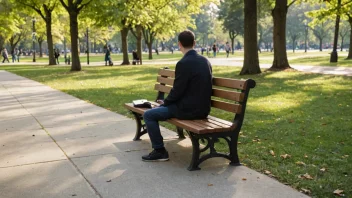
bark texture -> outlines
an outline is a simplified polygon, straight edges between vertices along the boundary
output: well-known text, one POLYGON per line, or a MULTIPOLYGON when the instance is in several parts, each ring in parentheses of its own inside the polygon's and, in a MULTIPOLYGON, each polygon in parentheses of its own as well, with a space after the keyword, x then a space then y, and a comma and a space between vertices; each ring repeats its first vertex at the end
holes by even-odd
POLYGON ((122 45, 123 59, 123 63, 122 61, 121 65, 128 65, 130 64, 128 54, 128 44, 127 40, 128 34, 129 29, 128 28, 124 28, 120 31, 121 33, 122 45))
POLYGON ((288 8, 287 4, 287 0, 276 0, 275 6, 273 10, 272 9, 272 13, 274 24, 274 32, 273 36, 274 46, 274 58, 272 66, 270 69, 278 70, 282 70, 290 68, 290 67, 287 56, 286 45, 286 21, 288 8))
POLYGON ((244 1, 244 64, 240 73, 240 75, 252 74, 256 74, 261 73, 261 71, 259 66, 258 49, 257 51, 258 46, 257 37, 257 4, 256 0, 248 0, 244 1))

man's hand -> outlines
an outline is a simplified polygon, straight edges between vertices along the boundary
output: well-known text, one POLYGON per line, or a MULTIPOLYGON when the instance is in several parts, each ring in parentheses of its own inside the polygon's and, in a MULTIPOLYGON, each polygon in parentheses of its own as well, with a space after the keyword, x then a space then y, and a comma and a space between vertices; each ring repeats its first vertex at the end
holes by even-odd
POLYGON ((157 103, 161 105, 165 104, 164 103, 164 101, 162 100, 156 100, 157 103))

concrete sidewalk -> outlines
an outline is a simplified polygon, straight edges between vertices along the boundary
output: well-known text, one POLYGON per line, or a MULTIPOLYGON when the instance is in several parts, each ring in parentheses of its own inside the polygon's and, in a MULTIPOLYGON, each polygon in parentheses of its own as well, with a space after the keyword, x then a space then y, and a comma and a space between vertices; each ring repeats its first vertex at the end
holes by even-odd
POLYGON ((39 83, 4 71, 0 71, 0 186, 1 198, 30 198, 80 197, 84 198, 97 197, 111 198, 122 197, 190 197, 225 197, 305 197, 307 196, 266 176, 244 166, 238 167, 228 166, 228 161, 224 159, 213 159, 201 164, 202 171, 190 172, 186 169, 190 161, 192 152, 189 139, 183 140, 178 140, 175 133, 163 128, 162 129, 170 155, 170 161, 162 163, 147 163, 141 161, 141 155, 148 153, 150 148, 149 136, 144 136, 142 141, 136 142, 132 141, 135 130, 135 122, 128 118, 88 103, 39 83))

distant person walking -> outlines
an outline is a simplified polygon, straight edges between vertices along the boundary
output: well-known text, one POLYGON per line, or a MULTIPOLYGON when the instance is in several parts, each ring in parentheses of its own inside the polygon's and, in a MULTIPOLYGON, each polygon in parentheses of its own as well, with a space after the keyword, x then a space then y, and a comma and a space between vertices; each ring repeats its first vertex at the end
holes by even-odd
POLYGON ((17 58, 16 59, 16 54, 17 48, 16 48, 11 51, 12 63, 14 63, 15 62, 17 58))
POLYGON ((213 57, 216 58, 217 48, 216 44, 214 43, 212 48, 213 52, 213 57))
POLYGON ((226 50, 227 58, 229 57, 229 54, 231 50, 231 46, 230 45, 227 41, 226 43, 225 50, 226 50))
POLYGON ((57 63, 57 64, 61 64, 59 62, 59 58, 60 54, 58 49, 57 48, 54 52, 54 56, 57 63))
POLYGON ((107 45, 106 47, 105 58, 105 66, 107 66, 109 61, 109 65, 110 65, 111 60, 110 59, 111 51, 110 53, 110 49, 107 45))
POLYGON ((6 62, 4 61, 7 60, 8 64, 10 62, 8 58, 8 53, 6 48, 3 48, 2 53, 1 52, 3 59, 2 63, 6 62))
POLYGON ((22 52, 22 50, 21 49, 17 49, 16 54, 17 61, 18 63, 22 52))

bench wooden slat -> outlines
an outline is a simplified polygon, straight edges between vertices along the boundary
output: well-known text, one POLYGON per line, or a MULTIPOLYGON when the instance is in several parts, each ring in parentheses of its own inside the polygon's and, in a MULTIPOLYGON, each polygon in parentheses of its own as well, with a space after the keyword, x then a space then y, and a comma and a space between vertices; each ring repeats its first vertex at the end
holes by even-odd
POLYGON ((163 76, 158 76, 157 78, 157 82, 172 86, 173 86, 174 82, 174 79, 162 77, 163 76))
POLYGON ((203 127, 198 126, 184 120, 179 120, 175 118, 170 118, 172 119, 166 120, 170 123, 180 127, 186 130, 193 132, 198 133, 203 130, 205 130, 205 128, 203 127))
POLYGON ((240 104, 233 104, 226 102, 215 100, 212 99, 211 102, 211 106, 216 108, 224 110, 230 112, 234 113, 239 114, 241 113, 242 107, 240 104))
POLYGON ((172 87, 169 86, 165 86, 160 84, 155 84, 155 85, 154 89, 158 91, 166 93, 170 93, 170 92, 172 88, 172 87))
POLYGON ((228 125, 217 121, 215 120, 213 120, 208 117, 207 119, 203 119, 203 121, 205 121, 219 126, 223 128, 231 128, 232 125, 228 125))
POLYGON ((134 107, 132 103, 125 103, 124 105, 127 109, 137 113, 143 115, 146 110, 149 110, 146 108, 138 108, 134 107))
POLYGON ((218 78, 214 77, 213 80, 213 86, 225 87, 230 88, 244 90, 246 89, 246 81, 244 80, 240 80, 225 78, 218 78))
POLYGON ((245 94, 240 92, 230 91, 224 90, 213 88, 213 91, 212 96, 218 97, 221 98, 235 101, 240 102, 242 102, 244 99, 245 94))
POLYGON ((208 119, 204 119, 202 120, 192 120, 195 122, 199 123, 199 124, 208 126, 215 129, 221 128, 219 129, 228 128, 230 127, 223 125, 222 126, 211 122, 210 123, 208 119))
POLYGON ((175 71, 173 70, 164 69, 160 69, 158 73, 161 77, 162 76, 174 78, 175 76, 175 71))
POLYGON ((207 118, 210 120, 213 120, 229 126, 233 126, 234 124, 234 123, 224 120, 214 117, 210 115, 209 114, 207 118))

